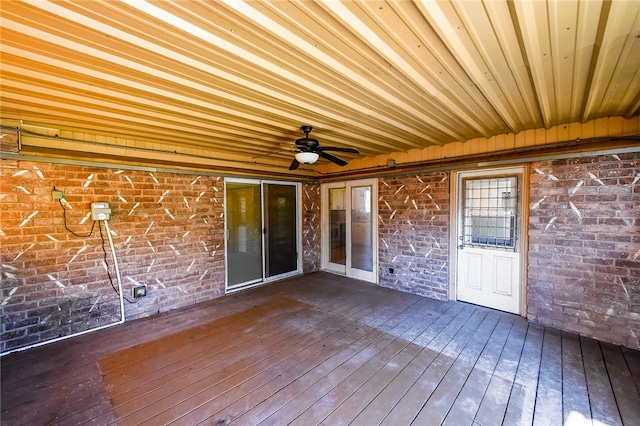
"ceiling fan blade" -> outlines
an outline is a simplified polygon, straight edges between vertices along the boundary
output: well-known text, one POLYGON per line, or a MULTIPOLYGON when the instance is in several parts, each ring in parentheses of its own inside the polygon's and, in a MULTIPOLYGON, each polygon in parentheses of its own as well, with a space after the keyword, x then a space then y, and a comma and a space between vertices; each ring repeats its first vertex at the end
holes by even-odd
POLYGON ((354 148, 334 147, 319 147, 320 152, 321 151, 332 151, 343 152, 359 154, 359 153, 358 149, 354 148))
POLYGON ((290 165, 289 170, 296 170, 299 166, 300 164, 297 159, 294 158, 290 165))
POLYGON ((344 166, 348 164, 348 162, 337 157, 321 150, 316 152, 322 157, 341 166, 344 166))

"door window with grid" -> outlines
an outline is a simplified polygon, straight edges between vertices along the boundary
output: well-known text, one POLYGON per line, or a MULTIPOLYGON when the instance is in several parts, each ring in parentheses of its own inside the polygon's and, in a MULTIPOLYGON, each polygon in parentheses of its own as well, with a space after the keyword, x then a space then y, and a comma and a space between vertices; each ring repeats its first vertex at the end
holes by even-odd
POLYGON ((464 206, 462 243, 467 246, 499 248, 515 250, 518 223, 517 216, 518 178, 514 176, 507 176, 503 177, 479 178, 464 179, 464 206))

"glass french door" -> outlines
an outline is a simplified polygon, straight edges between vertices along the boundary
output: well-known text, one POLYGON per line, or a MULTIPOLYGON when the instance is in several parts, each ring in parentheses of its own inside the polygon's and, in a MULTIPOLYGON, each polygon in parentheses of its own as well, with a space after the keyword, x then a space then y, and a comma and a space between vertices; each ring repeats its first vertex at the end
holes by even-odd
POLYGON ((323 269, 376 283, 378 278, 377 269, 377 179, 326 184, 323 185, 323 269))
POLYGON ((227 275, 226 286, 227 292, 296 274, 301 272, 301 255, 299 223, 299 184, 243 179, 226 179, 225 184, 225 197, 226 269, 227 275))

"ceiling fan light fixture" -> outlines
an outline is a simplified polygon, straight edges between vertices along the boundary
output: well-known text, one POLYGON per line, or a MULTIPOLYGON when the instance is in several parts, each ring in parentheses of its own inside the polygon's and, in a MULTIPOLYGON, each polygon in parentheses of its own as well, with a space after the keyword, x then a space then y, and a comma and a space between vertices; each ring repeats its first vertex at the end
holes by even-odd
POLYGON ((295 158, 299 163, 304 164, 311 164, 315 163, 318 159, 319 158, 319 154, 312 152, 299 152, 295 154, 295 158))

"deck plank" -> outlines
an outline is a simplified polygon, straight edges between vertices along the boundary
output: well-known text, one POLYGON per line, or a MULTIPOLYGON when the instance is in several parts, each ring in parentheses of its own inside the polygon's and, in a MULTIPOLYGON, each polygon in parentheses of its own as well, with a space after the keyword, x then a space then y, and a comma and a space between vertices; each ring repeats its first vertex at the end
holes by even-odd
POLYGON ((359 416, 354 419, 354 424, 366 425, 379 424, 408 392, 410 387, 416 382, 427 368, 431 365, 440 352, 427 348, 423 348, 414 359, 392 379, 388 386, 377 395, 375 399, 368 404, 359 416))
POLYGON ((561 336, 559 331, 551 329, 546 329, 544 334, 541 358, 539 370, 539 375, 537 395, 536 399, 537 403, 534 412, 534 425, 544 425, 563 424, 562 399, 562 363, 561 336))
POLYGON ((46 424, 52 419, 59 421, 61 417, 78 409, 92 410, 98 399, 95 393, 104 389, 102 383, 96 388, 94 378, 100 379, 96 357, 102 356, 107 351, 116 351, 175 332, 210 321, 212 319, 249 308, 255 304, 278 295, 282 290, 275 289, 273 295, 255 294, 255 298, 241 298, 236 295, 230 295, 222 305, 216 301, 206 302, 179 310, 166 312, 153 317, 146 318, 20 352, 12 353, 2 358, 2 389, 11 389, 11 392, 2 392, 2 421, 11 421, 20 424, 32 422, 46 424), (143 335, 138 332, 142 328, 146 329, 143 335), (8 411, 6 407, 19 407, 8 411), (31 420, 19 421, 20 417, 31 420))
MULTIPOLYGON (((219 383, 217 382, 205 390, 197 391, 204 385, 200 383, 196 389, 197 395, 184 400, 164 411, 157 414, 149 421, 162 424, 180 419, 183 424, 193 424, 203 420, 207 416, 221 409, 220 404, 228 404, 236 398, 242 398, 245 394, 250 392, 253 386, 260 386, 263 380, 269 381, 273 376, 281 375, 284 370, 297 359, 310 351, 312 347, 329 344, 330 340, 316 342, 312 340, 309 347, 299 351, 281 360, 277 357, 274 364, 269 364, 267 368, 253 372, 253 368, 249 369, 233 380, 245 380, 239 383, 235 381, 231 382, 227 379, 219 383), (233 386, 232 392, 223 392, 224 397, 217 396, 213 397, 220 388, 233 386)), ((349 325, 370 315, 373 310, 379 309, 380 304, 367 299, 367 306, 358 309, 351 309, 345 317, 333 317, 332 321, 337 320, 341 324, 349 325)), ((325 333, 333 339, 338 339, 341 326, 337 326, 335 330, 325 325, 324 330, 320 332, 316 331, 318 335, 325 333)), ((221 418, 233 418, 239 414, 229 414, 225 412, 221 418)), ((300 347, 305 341, 298 339, 295 347, 300 347)), ((135 417, 126 419, 128 421, 135 421, 135 417)), ((169 405, 166 401, 161 405, 169 405)), ((306 325, 303 329, 310 329, 306 325)))
POLYGON ((488 342, 470 373, 463 387, 446 417, 445 418, 443 424, 458 425, 472 424, 482 400, 478 395, 484 395, 511 329, 516 319, 514 316, 502 315, 497 325, 491 335, 488 342))
POLYGON ((470 337, 480 323, 482 315, 474 315, 473 311, 469 312, 470 307, 466 306, 460 315, 455 318, 459 321, 452 320, 445 329, 434 338, 429 348, 439 352, 438 356, 424 371, 418 380, 413 384, 405 395, 383 420, 381 424, 387 425, 410 424, 426 402, 468 342, 470 337), (460 331, 463 325, 468 322, 470 326, 460 331))
POLYGON ((621 350, 619 347, 606 343, 600 343, 607 370, 619 411, 623 424, 628 425, 638 424, 638 419, 640 419, 640 394, 621 350))
MULTIPOLYGON (((317 351, 307 358, 299 360, 301 365, 294 364, 295 360, 289 360, 283 371, 275 371, 260 373, 266 377, 262 378, 257 376, 233 389, 233 396, 229 394, 225 395, 225 400, 235 400, 218 411, 210 405, 201 407, 187 414, 179 419, 179 424, 195 424, 199 422, 214 422, 220 419, 235 419, 241 416, 261 402, 272 395, 275 389, 280 389, 294 380, 304 372, 313 370, 333 353, 342 351, 359 339, 373 330, 369 327, 358 326, 354 323, 377 324, 384 318, 395 316, 407 307, 403 300, 380 307, 379 304, 376 309, 361 317, 364 311, 358 315, 350 314, 345 317, 354 321, 347 326, 356 328, 352 331, 342 330, 345 334, 337 336, 339 343, 335 345, 321 342, 317 346, 317 351), (274 373, 278 373, 274 378, 274 373)), ((415 300, 410 305, 416 304, 415 300)))
POLYGON ((536 395, 542 348, 542 342, 544 330, 541 326, 533 324, 529 324, 521 358, 520 358, 514 384, 510 396, 503 424, 508 425, 529 425, 533 423, 533 418, 536 401, 536 395))
MULTIPOLYGON (((382 390, 403 368, 419 354, 421 347, 415 344, 411 344, 406 346, 395 356, 385 364, 381 363, 377 371, 358 387, 354 386, 354 382, 349 381, 347 397, 342 404, 329 415, 321 421, 325 424, 346 424, 352 421, 382 390)), ((479 319, 470 322, 469 318, 474 316, 477 313, 472 311, 470 316, 460 313, 449 325, 441 334, 449 336, 448 339, 453 340, 451 334, 456 328, 460 329, 469 325, 470 330, 473 323, 479 319)), ((401 337, 411 340, 412 333, 406 333, 401 337)), ((417 334, 416 339, 422 334, 417 334)))
POLYGON ((494 312, 484 312, 484 319, 460 354, 426 403, 413 421, 416 424, 441 424, 454 403, 469 374, 486 345, 491 334, 498 322, 499 316, 494 312))
MULTIPOLYGON (((235 419, 248 411, 283 385, 288 383, 303 372, 313 368, 320 362, 327 357, 330 352, 343 350, 350 345, 353 340, 362 336, 370 330, 361 326, 355 327, 351 331, 342 330, 315 342, 284 361, 269 369, 263 371, 240 384, 224 394, 224 398, 211 399, 178 419, 179 424, 191 425, 203 422, 214 423, 222 419, 235 419)), ((164 424, 162 417, 153 421, 158 425, 158 420, 164 424)))
POLYGON ((434 300, 326 273, 314 273, 228 295, 229 296, 1 357, 1 425, 160 424, 172 422, 178 425, 225 423, 274 425, 291 424, 373 424, 541 425, 579 422, 616 425, 634 425, 640 417, 640 352, 579 337, 527 322, 524 318, 464 303, 434 300))
MULTIPOLYGON (((249 424, 257 424, 263 421, 322 378, 356 355, 372 342, 373 332, 368 332, 365 339, 356 340, 346 349, 333 355, 320 364, 284 386, 272 395, 262 401, 250 411, 240 417, 240 421, 249 424)), ((409 317, 413 314, 424 312, 424 307, 431 304, 424 299, 418 300, 414 299, 399 311, 395 311, 392 316, 382 315, 375 316, 368 322, 364 319, 367 326, 379 326, 395 317, 404 316, 409 317), (387 320, 380 322, 380 318, 387 320)), ((382 334, 374 334, 379 336, 382 334)))
POLYGON ((583 357, 584 369, 587 383, 588 395, 593 420, 594 424, 604 424, 612 426, 622 425, 622 421, 619 414, 618 410, 613 408, 616 404, 611 383, 607 374, 601 349, 597 341, 581 337, 580 339, 583 357))
POLYGON ((625 347, 621 347, 621 350, 632 377, 635 383, 639 394, 640 392, 640 351, 630 349, 625 347))
MULTIPOLYGON (((361 385, 365 382, 378 370, 409 345, 411 341, 431 327, 432 323, 425 323, 421 321, 416 321, 415 317, 404 317, 402 322, 390 321, 384 324, 388 326, 395 324, 389 331, 389 337, 398 336, 390 343, 348 376, 342 378, 336 385, 296 419, 292 424, 301 424, 319 422, 333 410, 336 406, 347 398, 361 385), (325 402, 331 400, 331 405, 325 402)), ((439 318, 445 322, 448 317, 456 315, 457 309, 451 309, 439 318)), ((421 314, 424 312, 414 312, 414 314, 421 314)))
POLYGON ((572 423, 576 418, 588 423, 592 423, 591 407, 590 407, 586 380, 579 337, 577 335, 562 332, 562 370, 563 416, 565 423, 572 423))
POLYGON ((400 338, 396 338, 388 345, 371 358, 359 368, 346 378, 314 404, 312 408, 307 410, 292 423, 292 425, 325 424, 347 424, 339 422, 333 422, 327 417, 335 410, 336 406, 342 405, 351 396, 366 383, 370 380, 372 376, 397 356, 411 344, 408 341, 400 338))
MULTIPOLYGON (((264 424, 287 424, 303 414, 308 409, 321 411, 322 408, 313 408, 321 397, 330 391, 342 381, 379 352, 380 348, 367 348, 355 357, 342 365, 304 391, 297 399, 286 404, 276 413, 264 420, 264 424)), ((428 323, 425 328, 425 332, 434 333, 434 330, 441 330, 461 308, 456 306, 443 304, 441 315, 437 316, 434 321, 428 323)), ((413 322, 410 317, 399 323, 399 318, 394 318, 388 322, 390 327, 379 327, 379 329, 385 329, 389 331, 383 338, 390 338, 384 342, 385 346, 390 343, 391 336, 402 334, 401 330, 410 330, 413 322)))
POLYGON ((407 392, 410 386, 415 383, 437 356, 439 352, 428 348, 421 348, 419 353, 403 368, 398 373, 390 382, 363 410, 354 420, 353 424, 368 425, 379 424, 407 392))
MULTIPOLYGON (((291 327, 291 323, 296 321, 292 320, 283 323, 273 328, 266 326, 255 331, 251 336, 239 335, 233 345, 223 346, 226 341, 218 339, 214 333, 210 339, 220 346, 220 350, 207 352, 193 346, 187 348, 171 346, 171 340, 167 342, 167 349, 156 354, 159 360, 144 368, 138 376, 134 378, 120 375, 104 376, 107 382, 113 381, 111 392, 114 404, 132 399, 137 394, 144 394, 179 379, 186 377, 190 374, 195 375, 212 368, 223 369, 237 361, 237 356, 247 357, 259 352, 268 353, 268 348, 276 346, 290 337, 300 334, 300 330, 291 327), (184 356, 186 361, 183 365, 178 361, 170 365, 174 368, 168 368, 162 357, 166 356, 171 359, 175 359, 175 353, 184 356), (197 357, 191 356, 189 351, 198 355, 197 357)), ((319 316, 311 315, 300 325, 313 326, 319 322, 319 316)))
POLYGON ((281 332, 278 338, 269 342, 265 341, 263 346, 256 347, 256 352, 239 359, 234 357, 226 365, 207 369, 209 374, 202 376, 202 371, 182 377, 177 380, 150 393, 144 394, 133 400, 127 400, 114 407, 118 418, 123 418, 125 422, 137 424, 149 420, 149 411, 154 413, 153 424, 167 424, 195 407, 199 406, 211 398, 211 394, 217 395, 247 380, 256 374, 274 367, 306 347, 325 337, 334 333, 349 321, 339 317, 327 316, 315 311, 307 311, 306 318, 315 316, 317 320, 314 324, 302 327, 295 327, 281 332))
POLYGON ((480 406, 474 420, 481 424, 500 424, 503 420, 512 388, 521 355, 528 324, 520 319, 516 319, 511 330, 483 398, 480 406))
POLYGON ((257 402, 252 408, 239 415, 236 419, 241 424, 257 425, 275 413, 282 407, 296 398, 312 385, 357 355, 383 335, 379 330, 371 329, 361 338, 355 340, 348 346, 342 350, 329 356, 314 368, 301 373, 297 371, 282 376, 282 380, 274 379, 274 383, 268 387, 272 389, 270 395, 264 395, 262 400, 257 402))

